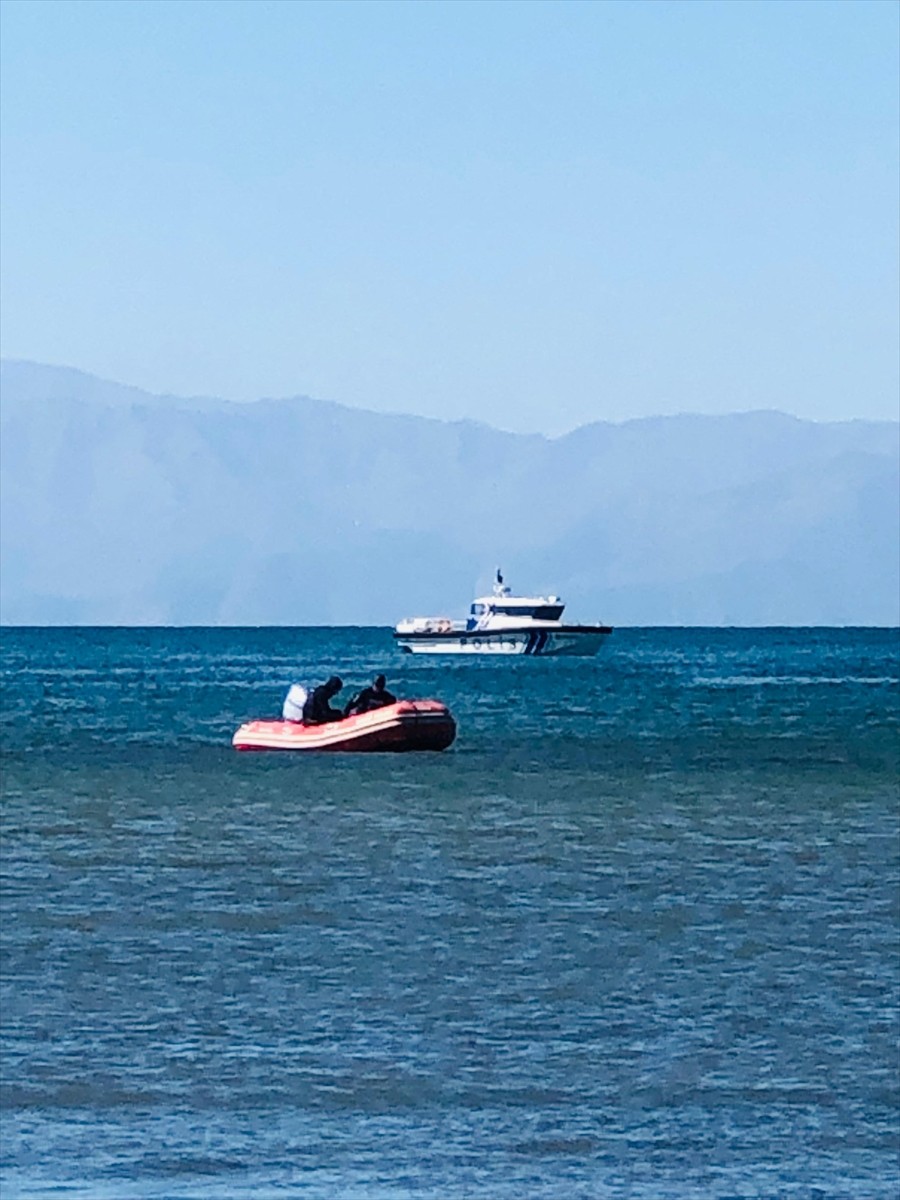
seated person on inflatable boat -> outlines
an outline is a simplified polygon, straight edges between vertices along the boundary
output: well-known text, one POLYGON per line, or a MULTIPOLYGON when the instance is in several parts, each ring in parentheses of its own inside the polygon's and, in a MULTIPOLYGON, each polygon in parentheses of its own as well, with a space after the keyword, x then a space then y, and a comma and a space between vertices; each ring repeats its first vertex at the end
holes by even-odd
POLYGON ((344 709, 344 716, 358 715, 397 703, 396 697, 386 690, 385 683, 385 676, 381 674, 375 678, 372 686, 364 688, 348 702, 344 709))
POLYGON ((330 706, 331 699, 336 696, 343 686, 342 680, 336 676, 331 676, 327 682, 313 689, 308 696, 302 710, 302 724, 307 725, 318 725, 343 720, 345 716, 343 712, 330 706))

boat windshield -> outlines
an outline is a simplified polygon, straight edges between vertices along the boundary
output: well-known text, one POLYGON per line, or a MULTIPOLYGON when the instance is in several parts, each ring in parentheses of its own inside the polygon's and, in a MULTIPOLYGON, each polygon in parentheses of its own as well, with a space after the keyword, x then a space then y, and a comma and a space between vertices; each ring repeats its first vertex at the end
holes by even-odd
POLYGON ((544 605, 538 606, 526 605, 498 604, 493 606, 492 611, 499 615, 514 617, 527 617, 538 620, 552 621, 559 620, 565 606, 559 605, 544 605))

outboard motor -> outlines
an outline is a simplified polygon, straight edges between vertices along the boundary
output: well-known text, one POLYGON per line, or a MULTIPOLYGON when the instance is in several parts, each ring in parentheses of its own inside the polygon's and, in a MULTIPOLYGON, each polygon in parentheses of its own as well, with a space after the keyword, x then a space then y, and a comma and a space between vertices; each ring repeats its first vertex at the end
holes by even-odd
POLYGON ((282 719, 286 721, 301 722, 303 715, 303 709, 309 694, 307 689, 300 684, 294 683, 289 689, 284 701, 282 713, 282 719))

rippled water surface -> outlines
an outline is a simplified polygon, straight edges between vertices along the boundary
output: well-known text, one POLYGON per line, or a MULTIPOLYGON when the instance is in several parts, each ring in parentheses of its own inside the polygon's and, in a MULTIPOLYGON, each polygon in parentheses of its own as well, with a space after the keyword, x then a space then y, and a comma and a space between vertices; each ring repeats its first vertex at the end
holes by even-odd
POLYGON ((1 1196, 118 1198, 421 1197, 447 1198, 896 1197, 898 1190, 898 643, 896 630, 621 630, 597 660, 448 662, 399 656, 381 630, 5 630, 2 635, 2 1125, 1 1196), (277 713, 286 685, 338 672, 357 685, 381 668, 398 694, 444 698, 460 721, 457 744, 441 756, 239 756, 228 743, 241 720, 277 713))

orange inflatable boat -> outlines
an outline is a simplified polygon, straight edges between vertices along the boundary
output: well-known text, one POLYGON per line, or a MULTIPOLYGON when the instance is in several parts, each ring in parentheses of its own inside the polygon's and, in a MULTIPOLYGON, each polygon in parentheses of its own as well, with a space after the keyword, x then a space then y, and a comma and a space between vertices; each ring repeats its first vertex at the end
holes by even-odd
POLYGON ((233 736, 232 745, 239 750, 318 751, 440 751, 451 745, 456 735, 456 723, 446 706, 436 700, 403 700, 394 704, 328 724, 310 725, 280 720, 271 721, 257 720, 242 725, 233 736))

